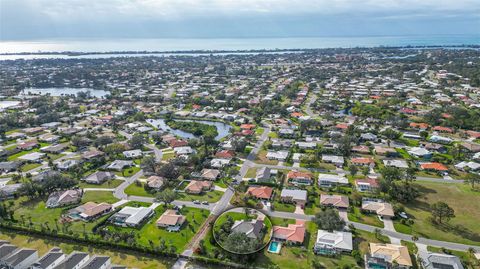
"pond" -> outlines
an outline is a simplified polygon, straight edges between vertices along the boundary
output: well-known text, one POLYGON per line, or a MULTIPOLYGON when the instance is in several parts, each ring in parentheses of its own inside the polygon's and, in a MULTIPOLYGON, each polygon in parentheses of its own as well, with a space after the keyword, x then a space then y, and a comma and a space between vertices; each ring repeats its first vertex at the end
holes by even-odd
MULTIPOLYGON (((173 129, 166 124, 164 119, 147 119, 147 123, 148 123, 159 129, 170 133, 176 136, 186 139, 196 138, 196 136, 191 133, 187 132, 177 129, 173 129)), ((192 122, 196 122, 214 126, 217 128, 218 135, 215 138, 217 141, 229 135, 230 133, 231 126, 222 122, 211 121, 201 120, 176 120, 177 121, 192 122)))
POLYGON ((60 87, 58 88, 30 88, 24 89, 24 94, 26 95, 33 94, 46 95, 48 94, 52 96, 75 95, 80 92, 89 92, 91 96, 99 98, 106 96, 110 92, 102 90, 97 90, 90 88, 74 88, 64 87, 60 87))

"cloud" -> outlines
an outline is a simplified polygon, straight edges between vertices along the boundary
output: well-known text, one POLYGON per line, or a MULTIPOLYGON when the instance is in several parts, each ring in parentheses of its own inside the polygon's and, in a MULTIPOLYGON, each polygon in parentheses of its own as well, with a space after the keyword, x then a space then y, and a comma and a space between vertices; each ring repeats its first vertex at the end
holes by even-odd
POLYGON ((462 31, 480 27, 480 0, 474 0, 0 0, 0 39, 23 38, 95 36, 167 36, 213 36, 217 35, 246 36, 339 34, 337 35, 356 33, 356 27, 362 27, 367 33, 370 26, 372 33, 395 33, 395 28, 388 29, 378 25, 379 21, 391 27, 406 24, 399 28, 415 30, 414 22, 427 26, 429 21, 450 31, 456 27, 462 31), (319 29, 323 27, 329 27, 332 29, 319 29))

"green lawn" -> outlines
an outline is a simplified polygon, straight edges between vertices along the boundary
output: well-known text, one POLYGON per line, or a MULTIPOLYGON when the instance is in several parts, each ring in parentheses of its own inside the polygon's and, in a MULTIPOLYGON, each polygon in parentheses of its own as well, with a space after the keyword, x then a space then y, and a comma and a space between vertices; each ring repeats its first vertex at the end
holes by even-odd
POLYGON ((141 168, 136 166, 131 167, 127 168, 126 168, 121 171, 118 171, 114 173, 118 176, 124 177, 128 177, 132 176, 137 173, 137 172, 141 170, 141 168))
POLYGON ((142 182, 142 186, 137 186, 137 184, 136 183, 132 183, 125 189, 125 192, 127 195, 140 196, 150 197, 154 197, 154 195, 147 192, 143 186, 143 184, 142 182))
POLYGON ((175 158, 175 154, 172 150, 172 152, 166 152, 165 154, 165 151, 162 155, 162 160, 165 161, 175 158))
POLYGON ((104 202, 112 204, 120 200, 114 197, 112 192, 108 191, 86 191, 88 192, 84 192, 82 199, 82 203, 85 203, 90 201, 98 203, 104 202))
POLYGON ((42 165, 41 163, 29 163, 22 165, 20 169, 22 172, 26 172, 38 167, 42 165))
POLYGON ((247 171, 246 175, 245 173, 245 178, 255 178, 256 176, 257 169, 255 168, 249 168, 247 171))
POLYGON ((405 211, 412 216, 414 223, 412 226, 403 225, 399 221, 395 221, 395 229, 400 232, 411 234, 415 234, 419 236, 439 240, 467 244, 480 245, 480 225, 477 224, 480 222, 480 212, 478 209, 480 205, 480 192, 472 191, 469 185, 425 182, 417 183, 423 195, 412 203, 405 205, 405 211), (455 218, 451 219, 448 223, 441 225, 433 225, 429 220, 431 215, 429 206, 438 201, 443 201, 455 210, 455 218))
POLYGON ((199 195, 183 193, 179 193, 177 198, 178 200, 187 201, 193 201, 197 200, 202 201, 215 202, 219 201, 222 196, 223 196, 224 192, 220 191, 210 191, 203 194, 199 195))
POLYGON ((78 186, 81 188, 115 188, 117 187, 125 181, 119 179, 115 179, 113 180, 109 180, 101 184, 91 184, 84 182, 80 182, 78 186))
POLYGON ((374 214, 363 214, 359 208, 353 206, 354 210, 353 212, 348 212, 348 218, 350 221, 362 223, 374 226, 381 228, 385 227, 384 226, 383 222, 379 220, 378 216, 374 214))
POLYGON ((296 211, 295 210, 295 206, 294 204, 282 203, 278 201, 274 201, 273 203, 273 207, 275 211, 292 212, 296 211))
POLYGON ((151 247, 150 240, 154 246, 158 246, 161 239, 165 240, 166 245, 172 245, 176 247, 177 254, 183 252, 187 244, 207 218, 209 214, 209 211, 195 208, 182 208, 181 213, 187 217, 187 221, 179 232, 168 232, 167 230, 156 227, 156 222, 161 215, 167 208, 160 206, 155 211, 155 215, 144 225, 140 229, 130 228, 126 228, 110 225, 108 227, 109 229, 124 232, 132 231, 138 235, 136 240, 139 245, 147 247, 151 247))

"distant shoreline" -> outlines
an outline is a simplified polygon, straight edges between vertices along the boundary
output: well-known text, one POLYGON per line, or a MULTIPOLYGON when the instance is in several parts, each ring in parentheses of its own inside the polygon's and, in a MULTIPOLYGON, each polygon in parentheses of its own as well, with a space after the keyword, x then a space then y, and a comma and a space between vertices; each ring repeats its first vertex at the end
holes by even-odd
POLYGON ((226 53, 224 54, 247 53, 286 53, 290 52, 294 53, 303 52, 310 52, 326 50, 369 49, 450 49, 448 48, 457 49, 480 49, 480 45, 468 44, 462 45, 417 45, 395 46, 376 46, 342 47, 320 48, 311 48, 279 49, 263 49, 241 50, 183 50, 151 51, 134 51, 128 50, 124 51, 88 52, 66 51, 56 51, 34 52, 22 52, 0 53, 1 56, 18 55, 58 55, 73 56, 96 55, 106 55, 129 54, 135 55, 136 54, 147 54, 151 55, 162 54, 203 54, 207 55, 212 54, 219 54, 226 53))

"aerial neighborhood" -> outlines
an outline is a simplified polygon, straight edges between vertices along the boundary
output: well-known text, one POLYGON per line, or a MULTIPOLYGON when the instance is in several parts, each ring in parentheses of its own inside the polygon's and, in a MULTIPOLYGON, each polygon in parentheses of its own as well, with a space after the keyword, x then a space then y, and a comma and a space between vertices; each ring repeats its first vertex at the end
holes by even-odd
POLYGON ((186 56, 52 59, 0 61, 0 241, 0 268, 100 268, 168 268, 179 258, 193 263, 217 264, 220 268, 292 268, 443 269, 480 268, 480 50, 466 49, 424 48, 354 48, 309 50, 297 52, 186 56), (147 266, 148 259, 155 259, 158 265, 147 266))

